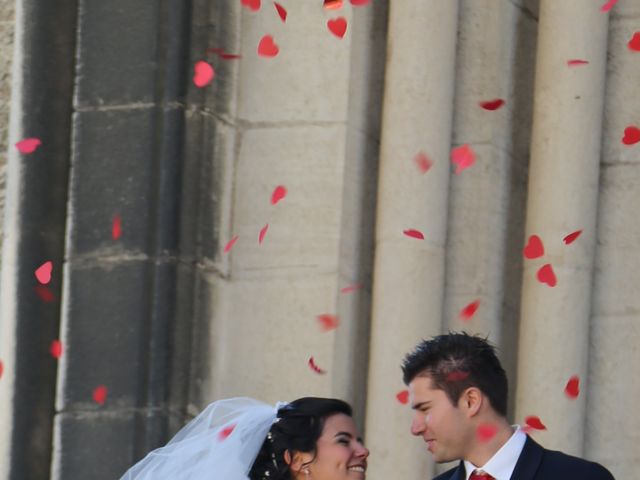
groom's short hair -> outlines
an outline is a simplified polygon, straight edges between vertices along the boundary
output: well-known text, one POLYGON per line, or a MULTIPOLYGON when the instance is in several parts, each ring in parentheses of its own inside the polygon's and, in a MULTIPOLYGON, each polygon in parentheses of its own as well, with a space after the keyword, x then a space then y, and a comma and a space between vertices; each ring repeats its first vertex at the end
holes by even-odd
POLYGON ((416 346, 414 350, 405 356, 402 365, 404 383, 408 385, 415 377, 424 376, 432 379, 433 387, 444 391, 454 406, 456 407, 461 394, 469 387, 476 387, 487 396, 493 409, 499 414, 506 417, 507 407, 508 385, 506 374, 497 357, 495 349, 485 338, 470 335, 465 332, 457 333, 450 333, 434 337, 430 340, 424 340, 416 346))

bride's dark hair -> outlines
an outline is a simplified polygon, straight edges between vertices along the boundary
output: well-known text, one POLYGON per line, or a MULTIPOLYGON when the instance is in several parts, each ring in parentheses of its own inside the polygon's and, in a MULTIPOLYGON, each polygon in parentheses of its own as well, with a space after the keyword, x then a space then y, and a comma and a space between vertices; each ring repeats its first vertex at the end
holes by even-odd
POLYGON ((344 414, 352 417, 352 410, 349 404, 341 400, 335 399, 311 397, 305 397, 296 400, 279 409, 277 415, 278 419, 273 424, 253 464, 249 474, 250 480, 289 480, 293 478, 284 457, 286 450, 291 456, 295 452, 313 452, 315 458, 317 442, 322 433, 326 418, 335 414, 344 414))

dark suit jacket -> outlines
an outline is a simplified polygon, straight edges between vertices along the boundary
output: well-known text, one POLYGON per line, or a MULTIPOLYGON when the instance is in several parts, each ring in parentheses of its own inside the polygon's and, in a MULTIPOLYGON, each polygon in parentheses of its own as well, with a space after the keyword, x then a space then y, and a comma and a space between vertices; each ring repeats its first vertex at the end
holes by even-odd
MULTIPOLYGON (((612 474, 605 468, 599 464, 565 454, 559 451, 547 450, 534 441, 531 437, 528 436, 510 480, 614 480, 612 474)), ((461 460, 458 466, 434 478, 434 480, 466 480, 464 464, 461 460)))

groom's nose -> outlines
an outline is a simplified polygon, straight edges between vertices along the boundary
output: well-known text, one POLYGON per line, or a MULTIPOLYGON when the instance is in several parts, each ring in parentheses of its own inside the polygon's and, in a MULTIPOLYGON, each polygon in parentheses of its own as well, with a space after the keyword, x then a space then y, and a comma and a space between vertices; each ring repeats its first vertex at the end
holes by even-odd
POLYGON ((425 428, 425 424, 424 420, 420 415, 416 414, 413 418, 412 420, 411 427, 411 433, 414 435, 420 435, 424 432, 425 428))

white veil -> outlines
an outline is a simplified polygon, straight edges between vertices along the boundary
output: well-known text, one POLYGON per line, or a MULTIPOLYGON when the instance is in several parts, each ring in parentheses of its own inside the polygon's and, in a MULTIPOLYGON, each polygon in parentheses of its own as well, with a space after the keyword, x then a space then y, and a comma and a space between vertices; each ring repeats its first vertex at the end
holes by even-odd
POLYGON ((167 445, 153 451, 126 472, 120 480, 247 480, 249 472, 272 424, 276 419, 277 410, 282 404, 272 406, 251 398, 239 397, 214 402, 178 432, 167 445))

